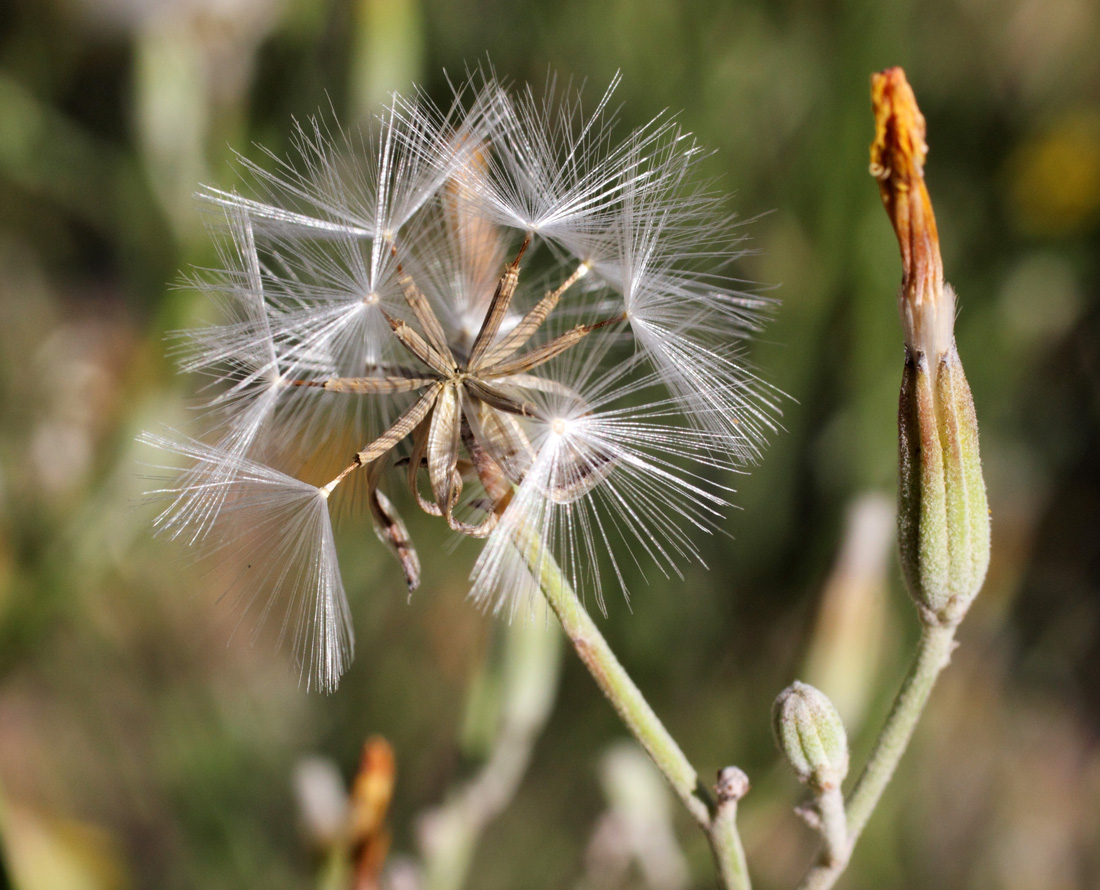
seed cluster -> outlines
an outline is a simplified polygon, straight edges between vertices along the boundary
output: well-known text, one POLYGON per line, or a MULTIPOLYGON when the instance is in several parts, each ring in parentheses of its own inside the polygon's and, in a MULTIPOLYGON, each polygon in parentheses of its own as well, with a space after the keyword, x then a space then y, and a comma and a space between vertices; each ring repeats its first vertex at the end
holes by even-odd
POLYGON ((472 598, 511 614, 529 599, 541 559, 557 559, 573 584, 603 607, 606 580, 627 591, 624 551, 640 569, 647 560, 664 574, 677 573, 683 559, 702 559, 691 533, 718 528, 729 490, 721 470, 739 470, 754 459, 776 412, 773 396, 744 365, 741 345, 758 328, 769 301, 731 276, 729 265, 738 255, 739 230, 715 193, 694 183, 701 151, 673 120, 661 115, 618 141, 610 101, 617 79, 589 114, 577 92, 550 81, 541 100, 528 88, 517 92, 478 72, 458 87, 449 109, 396 96, 384 115, 364 131, 345 132, 319 119, 297 129, 293 157, 261 164, 241 159, 251 195, 206 188, 202 194, 214 211, 221 263, 193 278, 225 313, 221 323, 184 334, 179 349, 184 370, 213 374, 216 384, 199 436, 146 436, 147 441, 191 461, 176 481, 159 492, 171 501, 157 519, 159 530, 231 557, 239 604, 259 621, 275 613, 310 683, 331 690, 352 657, 351 620, 336 558, 330 515, 331 502, 368 503, 379 537, 400 560, 410 591, 420 582, 420 561, 386 486, 402 478, 414 503, 464 535, 487 539, 472 574, 472 598))

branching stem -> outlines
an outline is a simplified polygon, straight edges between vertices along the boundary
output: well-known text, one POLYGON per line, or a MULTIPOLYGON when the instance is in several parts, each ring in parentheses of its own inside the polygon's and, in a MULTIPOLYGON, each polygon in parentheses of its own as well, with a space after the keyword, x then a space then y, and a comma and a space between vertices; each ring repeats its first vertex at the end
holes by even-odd
POLYGON ((736 828, 736 801, 724 801, 720 806, 701 782, 696 771, 617 658, 554 560, 525 528, 516 533, 516 544, 531 568, 549 605, 558 618, 569 640, 601 690, 627 727, 651 758, 684 806, 706 834, 712 848, 723 887, 727 890, 751 890, 741 841, 736 828))
MULTIPOLYGON (((896 698, 892 709, 871 753, 868 762, 850 794, 847 805, 847 850, 853 848, 904 754, 936 680, 948 663, 954 646, 955 626, 926 626, 923 630, 915 659, 896 698)), ((809 870, 799 886, 799 890, 829 890, 847 865, 847 855, 830 863, 827 848, 821 861, 809 870)))

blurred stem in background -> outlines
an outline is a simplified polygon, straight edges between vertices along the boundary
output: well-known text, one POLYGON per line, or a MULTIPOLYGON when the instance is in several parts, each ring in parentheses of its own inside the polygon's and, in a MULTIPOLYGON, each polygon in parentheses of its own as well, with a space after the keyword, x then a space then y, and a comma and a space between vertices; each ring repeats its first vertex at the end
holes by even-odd
POLYGON ((869 492, 860 496, 850 505, 841 549, 820 597, 813 629, 801 672, 806 682, 824 692, 836 707, 850 736, 858 734, 882 667, 883 644, 892 628, 887 619, 888 567, 893 556, 896 524, 894 505, 886 495, 878 492, 869 492))
POLYGON ((609 807, 597 820, 585 856, 585 873, 575 890, 603 890, 633 885, 629 883, 632 866, 636 868, 647 890, 686 890, 691 884, 689 867, 676 836, 673 820, 672 802, 668 787, 658 770, 634 741, 620 740, 611 744, 601 759, 599 774, 602 788, 609 807))
POLYGON ((135 52, 135 82, 138 137, 150 184, 166 216, 172 223, 178 237, 185 242, 196 233, 198 219, 192 198, 196 183, 207 182, 211 179, 206 157, 211 117, 210 99, 204 76, 203 47, 187 30, 168 28, 144 29, 138 36, 135 52))
POLYGON ((462 787, 452 792, 441 806, 429 812, 419 821, 423 864, 423 890, 459 890, 465 883, 479 838, 489 823, 504 811, 514 797, 531 760, 533 749, 552 711, 556 698, 561 666, 562 640, 556 629, 530 618, 515 620, 499 629, 503 636, 499 661, 475 688, 469 706, 474 720, 481 726, 496 724, 495 738, 491 741, 489 755, 478 773, 462 787), (499 710, 496 721, 486 719, 486 699, 491 698, 499 710), (479 696, 477 686, 486 693, 479 696))
POLYGON ((350 77, 350 108, 352 119, 362 121, 377 113, 377 109, 387 105, 394 90, 406 90, 409 84, 421 82, 424 68, 423 25, 419 0, 357 0, 355 8, 356 23, 350 77))
POLYGON ((14 884, 9 873, 8 862, 10 855, 8 848, 8 823, 7 806, 3 786, 0 784, 0 888, 13 888, 14 884))
POLYGON ((146 185, 133 158, 85 128, 52 105, 41 100, 17 80, 0 71, 0 121, 18 121, 20 126, 0 127, 0 181, 9 180, 37 201, 56 205, 105 238, 115 237, 127 252, 150 258, 164 252, 163 231, 144 201, 146 185))

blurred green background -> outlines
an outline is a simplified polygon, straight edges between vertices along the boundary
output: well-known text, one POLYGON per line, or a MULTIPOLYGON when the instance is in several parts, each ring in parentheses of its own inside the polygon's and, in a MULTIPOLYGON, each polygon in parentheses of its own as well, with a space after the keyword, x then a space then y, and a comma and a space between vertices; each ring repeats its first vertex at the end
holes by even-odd
MULTIPOLYGON (((604 632, 703 776, 734 762, 754 779, 741 819, 758 888, 792 887, 812 854, 813 836, 791 812, 801 790, 778 763, 768 726, 771 698, 796 676, 823 686, 842 706, 860 764, 912 652, 917 628, 890 549, 896 400, 903 359, 894 297, 900 274, 896 244, 868 170, 870 72, 903 64, 929 122, 928 176, 950 278, 960 294, 957 337, 977 405, 993 520, 993 567, 914 743, 857 852, 844 887, 1057 889, 1100 886, 1100 27, 1096 0, 929 0, 923 3, 499 0, 15 0, 0 5, 0 827, 4 886, 28 890, 317 886, 319 858, 302 826, 292 778, 305 757, 321 757, 350 781, 365 737, 381 732, 395 748, 399 777, 390 818, 397 887, 420 852, 419 818, 475 767, 493 733, 493 672, 504 629, 463 600, 476 541, 441 559, 447 536, 435 521, 406 512, 426 564, 422 589, 407 603, 398 567, 361 524, 341 528, 341 563, 359 637, 357 660, 335 696, 306 695, 279 649, 238 633, 214 583, 172 546, 152 539, 136 433, 182 422, 197 383, 175 376, 162 338, 202 313, 201 297, 173 286, 183 269, 215 261, 191 194, 200 182, 231 188, 230 147, 259 158, 257 143, 283 153, 293 121, 330 104, 351 123, 415 81, 443 102, 447 78, 488 57, 501 76, 541 84, 549 69, 588 82, 592 99, 620 68, 624 124, 640 124, 667 107, 715 153, 704 162, 746 220, 754 253, 739 268, 745 278, 775 284, 783 306, 752 352, 762 375, 790 396, 765 460, 739 486, 728 538, 704 542, 710 571, 689 567, 686 580, 637 585, 631 606, 612 601, 604 632), (467 716, 467 690, 479 676, 480 704, 467 716)), ((485 832, 470 873, 471 888, 713 887, 707 846, 686 817, 675 811, 664 873, 633 862, 614 803, 631 783, 605 754, 625 733, 573 655, 565 652, 557 701, 514 802, 485 832)))

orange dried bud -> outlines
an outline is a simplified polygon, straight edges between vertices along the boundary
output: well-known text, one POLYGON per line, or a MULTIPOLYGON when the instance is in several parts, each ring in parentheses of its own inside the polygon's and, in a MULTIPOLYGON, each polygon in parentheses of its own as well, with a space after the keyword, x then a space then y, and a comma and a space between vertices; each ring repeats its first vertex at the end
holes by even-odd
POLYGON ((393 794, 396 768, 393 749, 385 739, 376 736, 367 740, 363 749, 359 770, 353 782, 350 799, 351 838, 355 863, 355 875, 353 885, 356 890, 376 890, 389 847, 390 837, 385 827, 385 820, 393 794))
POLYGON ((990 524, 979 449, 977 422, 970 390, 953 340, 955 292, 945 282, 934 215, 922 170, 927 153, 925 121, 902 69, 892 68, 872 76, 872 102, 877 130, 871 148, 871 168, 898 239, 904 268, 899 307, 905 333, 906 355, 899 406, 899 479, 898 530, 901 562, 908 588, 926 625, 954 625, 960 622, 982 585, 989 564, 990 524))
POLYGON ((953 343, 954 293, 945 282, 934 213, 924 179, 923 168, 928 149, 925 139, 926 123, 902 69, 896 67, 872 75, 872 101, 876 130, 870 153, 870 172, 878 182, 882 199, 898 239, 903 265, 903 280, 899 298, 899 309, 909 350, 926 355, 934 368, 953 343))

